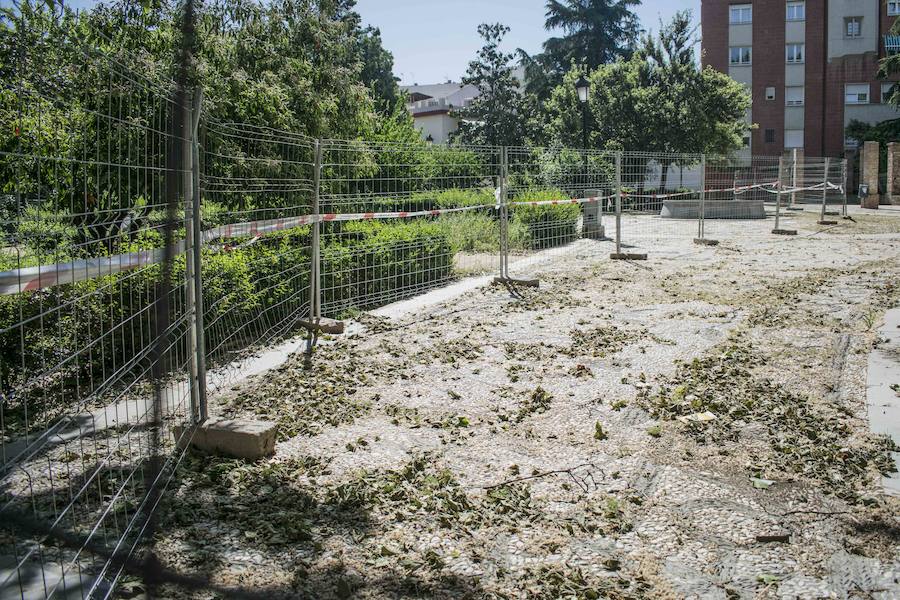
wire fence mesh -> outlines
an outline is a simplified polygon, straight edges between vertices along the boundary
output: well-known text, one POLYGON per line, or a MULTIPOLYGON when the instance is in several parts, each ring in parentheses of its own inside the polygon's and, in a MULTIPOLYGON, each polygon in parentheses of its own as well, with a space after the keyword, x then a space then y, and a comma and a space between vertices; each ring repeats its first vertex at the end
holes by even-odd
MULTIPOLYGON (((797 220, 793 207, 819 206, 819 222, 846 210, 846 161, 789 154, 782 157, 736 157, 587 150, 561 147, 435 146, 426 144, 317 139, 255 125, 219 122, 203 113, 202 98, 138 66, 109 45, 72 35, 71 14, 62 12, 49 19, 23 13, 13 27, 0 28, 2 130, 10 133, 0 154, 2 249, 0 256, 0 438, 0 596, 30 598, 111 595, 122 572, 151 572, 141 556, 134 556, 174 466, 183 458, 190 424, 206 417, 205 384, 228 376, 227 366, 253 350, 316 328, 321 317, 341 318, 419 294, 465 276, 493 274, 508 282, 534 279, 537 262, 564 252, 666 251, 694 238, 723 240, 766 235, 797 220)), ((169 574, 184 585, 206 585, 169 574)))

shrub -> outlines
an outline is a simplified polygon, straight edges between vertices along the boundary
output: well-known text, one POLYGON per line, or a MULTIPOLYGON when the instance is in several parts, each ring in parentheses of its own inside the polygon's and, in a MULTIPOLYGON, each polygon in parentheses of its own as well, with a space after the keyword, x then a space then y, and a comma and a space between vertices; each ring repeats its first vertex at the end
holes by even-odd
MULTIPOLYGON (((514 207, 512 214, 512 223, 521 229, 517 235, 523 235, 517 242, 517 247, 539 250, 567 244, 577 238, 577 226, 581 213, 581 206, 573 203, 562 205, 547 205, 539 206, 531 205, 514 207)), ((549 189, 528 190, 516 195, 513 201, 543 201, 568 199, 569 195, 559 190, 549 189)), ((512 229, 509 236, 513 239, 512 229)))

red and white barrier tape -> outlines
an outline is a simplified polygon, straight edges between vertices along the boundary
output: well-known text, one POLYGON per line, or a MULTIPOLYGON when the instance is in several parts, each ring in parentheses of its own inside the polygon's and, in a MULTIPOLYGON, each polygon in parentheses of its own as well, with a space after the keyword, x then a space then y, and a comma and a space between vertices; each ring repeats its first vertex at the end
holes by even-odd
MULTIPOLYGON (((16 269, 0 273, 0 295, 7 295, 78 282, 127 271, 162 262, 165 250, 159 248, 150 250, 91 259, 80 259, 63 263, 16 269)), ((495 208, 495 204, 417 211, 351 213, 328 213, 317 216, 309 215, 231 224, 216 227, 202 232, 203 243, 208 243, 216 240, 249 237, 258 238, 265 235, 318 222, 345 222, 371 220, 416 218, 495 208)), ((781 189, 777 182, 710 190, 706 193, 741 193, 755 189, 763 189, 770 193, 787 194, 824 189, 825 183, 805 188, 781 189)), ((548 206, 574 204, 584 204, 614 199, 614 195, 559 200, 510 202, 509 206, 548 206)), ((698 194, 699 190, 664 194, 638 194, 623 192, 622 198, 638 198, 665 199, 698 194)), ((185 252, 185 243, 181 241, 174 246, 173 255, 179 255, 185 252)), ((829 182, 827 188, 843 191, 843 187, 829 182)))
MULTIPOLYGON (((158 248, 150 250, 89 259, 79 259, 62 263, 23 268, 0 272, 0 295, 7 295, 75 283, 132 270, 163 262, 165 250, 158 248)), ((231 224, 216 227, 202 232, 203 243, 209 243, 217 240, 249 237, 258 238, 265 235, 318 222, 338 222, 422 217, 493 208, 493 204, 421 211, 382 212, 309 215, 231 224)), ((185 241, 178 241, 173 250, 173 257, 185 253, 185 241)))
POLYGON ((507 203, 510 206, 543 206, 558 205, 581 204, 593 203, 615 198, 613 194, 612 196, 606 196, 588 197, 575 199, 559 200, 535 201, 516 201, 507 203))

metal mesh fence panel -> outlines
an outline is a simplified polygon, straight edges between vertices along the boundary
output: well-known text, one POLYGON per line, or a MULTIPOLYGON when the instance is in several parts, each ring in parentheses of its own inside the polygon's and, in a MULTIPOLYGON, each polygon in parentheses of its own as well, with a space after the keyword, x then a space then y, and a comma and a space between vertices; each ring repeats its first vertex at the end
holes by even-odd
POLYGON ((697 221, 703 183, 701 154, 691 154, 624 152, 621 159, 621 221, 622 225, 621 244, 624 253, 634 249, 661 248, 696 237, 698 230, 697 221))
POLYGON ((446 283, 463 274, 489 273, 496 270, 500 231, 496 207, 496 191, 499 177, 500 149, 493 147, 442 147, 413 144, 356 142, 330 140, 323 143, 320 207, 322 218, 321 264, 322 316, 338 317, 403 299, 446 283))
POLYGON ((174 447, 171 426, 188 418, 191 398, 188 384, 190 311, 186 308, 184 234, 176 231, 176 246, 166 252, 167 208, 184 193, 189 174, 182 167, 184 108, 171 84, 138 67, 135 57, 121 56, 108 44, 93 44, 78 33, 74 14, 22 3, 0 28, 0 111, 4 143, 0 159, 4 192, 0 196, 0 292, 0 442, 0 593, 1 597, 102 596, 108 594, 145 526, 154 501, 148 490, 161 486, 166 476, 157 459, 174 447), (180 255, 164 265, 164 257, 180 255))
POLYGON ((183 456, 175 440, 184 425, 205 418, 206 361, 214 367, 210 379, 228 374, 227 366, 248 352, 316 325, 320 317, 343 317, 417 295, 467 276, 499 275, 508 280, 533 278, 542 260, 573 252, 681 251, 692 238, 728 241, 766 236, 774 229, 823 223, 846 212, 847 162, 789 153, 782 157, 735 157, 523 147, 434 146, 429 144, 315 139, 285 131, 199 118, 200 98, 190 107, 184 89, 144 68, 149 63, 76 35, 74 15, 24 6, 0 32, 0 117, 3 130, 0 282, 0 597, 108 597, 145 532, 172 468, 183 456))
POLYGON ((505 201, 508 207, 508 239, 509 275, 514 278, 527 278, 532 274, 540 259, 571 248, 580 240, 605 240, 605 226, 609 225, 609 217, 603 218, 612 208, 615 183, 615 154, 609 152, 571 149, 560 147, 511 147, 506 150, 506 172, 505 201))
POLYGON ((301 322, 310 317, 311 239, 316 141, 305 137, 261 127, 205 121, 201 125, 201 175, 203 251, 201 261, 206 354, 212 366, 231 362, 245 350, 296 333, 301 322))

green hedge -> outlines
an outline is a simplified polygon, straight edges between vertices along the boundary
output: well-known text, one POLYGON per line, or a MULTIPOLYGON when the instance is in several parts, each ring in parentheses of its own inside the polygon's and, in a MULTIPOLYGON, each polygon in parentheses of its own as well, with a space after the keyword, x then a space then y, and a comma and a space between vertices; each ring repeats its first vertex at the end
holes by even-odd
MULTIPOLYGON (((564 205, 518 206, 512 210, 512 223, 518 223, 520 227, 511 229, 511 246, 539 250, 568 244, 577 238, 577 224, 582 210, 579 204, 562 204, 564 205), (525 237, 519 239, 513 239, 513 231, 525 237)), ((559 200, 569 198, 569 195, 562 191, 553 189, 535 189, 517 193, 513 200, 518 202, 559 200)))
POLYGON ((452 278, 453 249, 445 229, 436 221, 415 220, 398 222, 370 221, 345 223, 339 232, 327 237, 322 249, 322 269, 323 307, 334 316, 348 309, 363 310, 415 294, 416 290, 426 288, 452 278))

